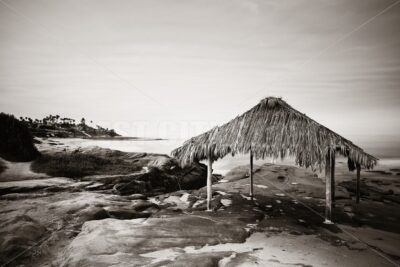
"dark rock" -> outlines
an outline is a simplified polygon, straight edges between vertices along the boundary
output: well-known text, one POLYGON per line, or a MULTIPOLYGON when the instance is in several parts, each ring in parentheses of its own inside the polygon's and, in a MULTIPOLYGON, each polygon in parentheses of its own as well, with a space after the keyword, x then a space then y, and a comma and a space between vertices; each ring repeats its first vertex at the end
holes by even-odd
POLYGON ((42 144, 42 143, 39 139, 35 138, 33 138, 33 143, 36 144, 42 144))
POLYGON ((100 207, 89 207, 87 208, 82 210, 77 213, 78 218, 79 216, 79 221, 83 223, 84 222, 92 220, 101 220, 110 217, 107 212, 107 211, 100 207))
MULTIPOLYGON (((224 177, 224 179, 229 181, 231 182, 236 181, 242 179, 248 178, 249 176, 249 170, 248 166, 238 166, 229 171, 224 177)), ((259 171, 261 169, 257 166, 254 166, 253 172, 255 173, 259 171)))
POLYGON ((278 176, 277 179, 278 181, 283 182, 287 179, 286 178, 285 176, 278 176))
POLYGON ((346 206, 342 209, 346 212, 353 212, 353 210, 351 206, 346 206))
POLYGON ((86 186, 84 186, 84 189, 90 191, 101 190, 108 189, 109 186, 105 185, 101 183, 93 183, 91 184, 90 184, 86 186))
POLYGON ((350 199, 350 193, 344 188, 340 186, 336 186, 336 192, 335 196, 336 200, 341 199, 350 199))
POLYGON ((117 194, 122 195, 129 195, 139 193, 145 193, 146 191, 146 186, 145 182, 141 181, 135 181, 136 180, 126 183, 119 183, 114 185, 113 189, 117 194))
POLYGON ((387 195, 383 197, 385 198, 384 199, 390 200, 390 201, 395 203, 400 204, 400 196, 398 195, 387 195))
POLYGON ((385 194, 388 195, 393 195, 394 193, 395 192, 391 189, 387 190, 385 194))
POLYGON ((125 196, 126 199, 131 200, 137 200, 142 199, 140 200, 145 200, 148 198, 145 195, 141 194, 133 194, 131 195, 125 196))
POLYGON ((113 187, 113 189, 116 193, 121 195, 158 193, 172 192, 183 189, 187 190, 200 188, 206 185, 206 168, 200 164, 195 164, 189 168, 180 169, 176 167, 173 171, 169 169, 166 171, 157 167, 149 167, 148 171, 140 173, 127 177, 116 179, 114 181, 108 180, 109 184, 118 181, 113 187))
POLYGON ((391 175, 391 173, 386 171, 380 170, 368 170, 364 172, 375 173, 385 175, 391 175))
MULTIPOLYGON (((215 211, 222 207, 224 205, 221 202, 222 197, 221 195, 217 195, 219 196, 213 198, 211 201, 211 208, 214 212, 215 211)), ((207 203, 205 200, 204 202, 200 204, 195 207, 192 208, 192 210, 203 210, 207 209, 207 203)))
MULTIPOLYGON (((30 256, 31 251, 25 251, 33 245, 34 245, 47 235, 47 229, 38 222, 30 217, 25 215, 20 215, 22 216, 17 216, 9 220, 2 221, 0 225, 0 264, 5 264, 14 257, 19 255, 21 256, 17 259, 20 260, 30 256), (19 254, 25 252, 27 252, 21 255, 19 254)), ((14 260, 13 264, 18 265, 14 260)))
POLYGON ((289 234, 299 236, 297 235, 302 235, 302 233, 298 231, 292 230, 294 231, 290 231, 289 234))
POLYGON ((108 210, 108 215, 109 213, 110 217, 118 219, 132 219, 143 218, 147 218, 151 216, 151 213, 148 213, 138 212, 134 210, 119 208, 112 208, 108 210))
POLYGON ((231 254, 231 252, 208 252, 210 253, 192 254, 185 254, 178 257, 172 261, 169 261, 161 262, 156 266, 179 267, 186 267, 188 266, 188 262, 190 262, 190 266, 203 267, 211 267, 220 266, 219 263, 224 257, 229 257, 231 254))
POLYGON ((137 203, 133 205, 132 206, 133 210, 138 211, 142 211, 146 210, 150 208, 157 208, 159 207, 155 204, 150 202, 144 201, 142 202, 137 203))

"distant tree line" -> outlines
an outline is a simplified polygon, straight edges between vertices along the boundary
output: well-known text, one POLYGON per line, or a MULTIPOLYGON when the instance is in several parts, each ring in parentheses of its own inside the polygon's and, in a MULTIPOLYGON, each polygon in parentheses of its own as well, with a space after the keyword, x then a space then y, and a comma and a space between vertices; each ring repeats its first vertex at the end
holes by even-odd
POLYGON ((41 119, 34 119, 27 117, 21 117, 19 118, 21 122, 27 123, 31 126, 32 126, 36 127, 42 125, 48 125, 61 126, 65 125, 66 126, 70 126, 75 125, 75 119, 65 117, 63 118, 58 115, 49 115, 41 119))
MULTIPOLYGON (((95 136, 101 135, 105 135, 113 137, 120 136, 112 129, 104 128, 98 125, 94 128, 86 124, 86 119, 82 117, 79 123, 74 119, 66 117, 62 117, 59 115, 49 115, 41 119, 34 119, 27 117, 21 117, 19 118, 21 122, 26 124, 30 128, 34 134, 38 132, 36 131, 41 129, 46 130, 63 130, 72 131, 75 137, 76 131, 82 131, 87 134, 95 136)), ((90 122, 93 123, 92 119, 90 122)))

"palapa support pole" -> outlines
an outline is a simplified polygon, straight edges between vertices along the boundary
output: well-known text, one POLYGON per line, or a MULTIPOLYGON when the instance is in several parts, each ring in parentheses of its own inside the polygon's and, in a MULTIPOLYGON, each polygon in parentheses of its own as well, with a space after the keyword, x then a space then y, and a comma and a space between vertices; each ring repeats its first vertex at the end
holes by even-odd
POLYGON ((356 188, 356 203, 359 203, 360 201, 360 172, 361 168, 360 164, 356 164, 357 175, 356 188))
POLYGON ((331 193, 332 205, 335 206, 335 150, 334 150, 330 153, 331 155, 331 159, 330 164, 331 170, 330 168, 331 182, 331 193))
POLYGON ((332 187, 330 171, 331 173, 331 153, 330 149, 329 149, 326 156, 325 165, 325 174, 326 182, 325 180, 326 188, 326 196, 325 215, 325 219, 324 223, 327 224, 332 224, 332 198, 331 187, 332 187))
POLYGON ((207 210, 210 211, 211 211, 211 207, 212 191, 212 165, 213 161, 211 155, 211 153, 208 154, 207 169, 207 210))
POLYGON ((251 148, 250 150, 250 197, 253 202, 254 195, 253 186, 253 154, 251 148))

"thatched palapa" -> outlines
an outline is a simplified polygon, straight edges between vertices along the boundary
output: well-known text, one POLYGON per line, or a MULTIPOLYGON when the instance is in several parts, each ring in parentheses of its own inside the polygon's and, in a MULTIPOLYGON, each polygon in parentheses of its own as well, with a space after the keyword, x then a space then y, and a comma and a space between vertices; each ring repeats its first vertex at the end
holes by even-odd
POLYGON ((257 159, 269 157, 275 158, 294 157, 298 165, 313 169, 325 167, 326 202, 325 213, 325 223, 332 223, 332 204, 335 200, 335 157, 336 153, 348 158, 348 165, 350 170, 357 169, 356 203, 360 201, 360 168, 372 169, 376 164, 377 158, 370 155, 347 139, 334 132, 293 108, 280 98, 269 97, 262 100, 253 108, 222 126, 215 127, 209 131, 189 139, 180 147, 171 152, 183 165, 196 161, 207 159, 208 174, 207 179, 207 209, 211 211, 212 185, 212 161, 222 158, 228 154, 250 153, 250 196, 253 200, 253 156, 257 159))
POLYGON ((188 140, 180 147, 171 152, 182 164, 188 164, 194 161, 204 160, 210 156, 214 160, 222 158, 228 154, 247 153, 251 151, 256 159, 262 159, 267 157, 282 158, 293 155, 298 165, 315 169, 324 166, 328 152, 341 154, 349 159, 349 167, 359 165, 364 168, 373 168, 377 161, 376 157, 371 156, 350 141, 310 118, 292 107, 280 98, 269 97, 260 101, 256 106, 225 124, 210 130, 188 140))
POLYGON ((374 167, 378 159, 368 154, 350 141, 315 121, 292 107, 280 98, 269 97, 262 100, 258 105, 227 123, 219 127, 215 127, 209 131, 187 140, 182 146, 172 151, 172 155, 180 161, 183 166, 192 162, 207 159, 208 174, 207 179, 207 209, 211 211, 212 185, 212 161, 222 158, 228 154, 250 153, 250 196, 253 200, 253 156, 257 159, 269 157, 275 158, 294 157, 298 165, 322 170, 322 166, 325 166, 326 201, 325 214, 325 223, 331 223, 332 204, 335 200, 335 157, 336 153, 348 158, 348 165, 350 170, 357 169, 356 203, 360 201, 360 171, 362 167, 369 169, 374 167))

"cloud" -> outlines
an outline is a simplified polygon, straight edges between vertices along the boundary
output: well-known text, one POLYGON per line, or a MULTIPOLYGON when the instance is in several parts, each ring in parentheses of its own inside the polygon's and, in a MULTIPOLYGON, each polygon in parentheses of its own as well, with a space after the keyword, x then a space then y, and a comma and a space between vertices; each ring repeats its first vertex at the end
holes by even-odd
POLYGON ((364 0, 350 1, 263 1, 259 0, 239 1, 159 1, 37 1, 23 0, 9 3, 36 23, 30 23, 1 6, 0 11, 0 104, 6 112, 37 117, 62 111, 64 116, 75 117, 89 116, 98 121, 122 120, 169 121, 196 120, 224 122, 256 104, 260 98, 270 95, 281 96, 300 110, 317 116, 320 120, 335 126, 335 130, 357 134, 374 133, 377 124, 389 132, 397 131, 396 123, 400 125, 399 117, 392 111, 400 104, 400 60, 398 56, 400 44, 400 8, 396 7, 380 16, 360 30, 321 54, 326 48, 388 5, 387 1, 364 0), (140 90, 162 102, 168 109, 163 108, 143 95, 140 90), (368 121, 361 129, 351 125, 353 121, 368 121), (336 118, 351 118, 348 123, 338 123, 336 118), (380 111, 369 115, 368 110, 380 111))

